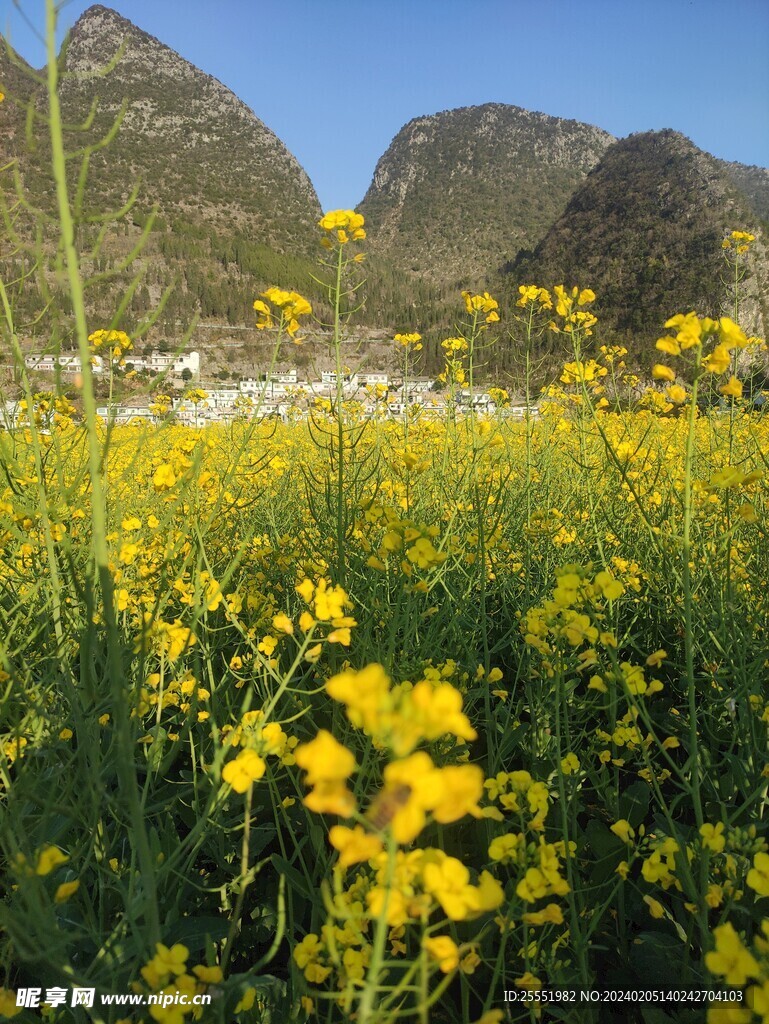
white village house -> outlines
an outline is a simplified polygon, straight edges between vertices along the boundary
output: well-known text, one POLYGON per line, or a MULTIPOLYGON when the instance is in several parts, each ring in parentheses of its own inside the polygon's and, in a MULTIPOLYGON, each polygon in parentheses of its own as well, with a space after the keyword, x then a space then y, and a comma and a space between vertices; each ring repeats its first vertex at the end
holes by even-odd
MULTIPOLYGON (((82 373, 82 363, 79 354, 61 354, 57 355, 49 354, 35 354, 25 356, 25 368, 45 372, 54 373, 58 367, 61 373, 73 374, 82 373)), ((104 370, 102 357, 94 355, 90 358, 94 374, 101 374, 104 370)))

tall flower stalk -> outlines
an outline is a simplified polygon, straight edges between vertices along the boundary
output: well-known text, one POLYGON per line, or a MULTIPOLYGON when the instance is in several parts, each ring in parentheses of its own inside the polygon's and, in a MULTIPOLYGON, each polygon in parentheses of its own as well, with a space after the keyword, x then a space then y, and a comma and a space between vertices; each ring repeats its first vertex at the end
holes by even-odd
POLYGON ((331 433, 331 458, 334 469, 335 521, 335 548, 337 581, 343 586, 347 573, 347 557, 346 544, 349 518, 348 485, 348 464, 351 451, 360 439, 360 433, 356 437, 350 436, 344 413, 345 368, 342 357, 342 346, 344 329, 354 311, 345 301, 348 294, 345 277, 352 265, 362 263, 363 253, 349 255, 350 245, 365 240, 364 217, 352 210, 336 210, 325 214, 318 224, 325 233, 321 243, 330 255, 324 264, 332 273, 332 279, 322 282, 326 287, 329 301, 333 311, 331 344, 335 367, 335 405, 333 411, 334 424, 331 433))
POLYGON ((405 409, 404 414, 404 456, 406 480, 406 504, 409 509, 411 505, 411 468, 410 464, 411 458, 408 447, 409 443, 409 432, 411 413, 411 396, 409 372, 409 358, 411 354, 415 354, 422 350, 422 336, 418 333, 399 333, 394 336, 395 343, 403 348, 403 359, 402 392, 405 409))
MULTIPOLYGON (((683 504, 683 526, 681 542, 681 573, 683 593, 685 667, 689 721, 689 773, 693 803, 698 827, 704 822, 701 792, 701 775, 698 702, 699 698, 695 675, 695 628, 694 599, 695 583, 692 573, 695 552, 693 548, 694 497, 693 486, 700 383, 705 375, 723 376, 732 365, 732 352, 748 345, 748 340, 735 322, 726 316, 716 320, 691 313, 675 315, 664 324, 675 333, 661 338, 656 342, 656 348, 670 356, 686 359, 691 380, 684 461, 683 504)), ((675 383, 676 372, 665 364, 656 364, 653 369, 655 379, 675 383)))

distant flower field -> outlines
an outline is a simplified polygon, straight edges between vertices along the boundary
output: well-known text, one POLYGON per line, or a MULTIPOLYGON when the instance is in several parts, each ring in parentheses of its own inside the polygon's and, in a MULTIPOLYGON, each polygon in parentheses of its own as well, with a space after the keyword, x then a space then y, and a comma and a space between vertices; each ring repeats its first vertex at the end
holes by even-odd
MULTIPOLYGON (((338 392, 303 417, 279 424, 259 417, 259 401, 233 424, 192 431, 171 421, 168 396, 156 392, 152 411, 162 425, 114 427, 98 420, 89 359, 97 352, 114 373, 134 341, 116 326, 88 331, 55 105, 51 128, 62 242, 82 374, 74 402, 60 388, 34 394, 19 346, 10 287, 0 280, 3 320, 23 393, 17 421, 0 433, 0 880, 0 1017, 66 1023, 348 1021, 362 1024, 535 1021, 745 1024, 769 1020, 769 849, 765 806, 769 787, 768 421, 743 383, 764 345, 739 328, 738 285, 753 235, 736 230, 723 244, 736 289, 733 316, 673 315, 661 331, 648 388, 625 368, 623 347, 592 344, 595 293, 589 288, 523 286, 507 315, 490 294, 463 292, 454 336, 444 339, 443 418, 429 420, 417 404, 396 421, 344 401, 341 343, 360 285, 364 217, 343 209, 320 220, 338 392), (521 420, 480 414, 471 400, 485 352, 506 329, 523 356, 525 401, 521 420), (561 378, 535 395, 531 360, 545 331, 563 345, 561 378), (599 1005, 579 993, 658 993, 599 1005), (73 987, 95 990, 91 1007, 66 1001, 73 987)), ((258 327, 279 347, 299 342, 312 305, 296 292, 270 286, 254 303, 258 327)), ((423 340, 406 326, 393 340, 407 383, 423 340)))

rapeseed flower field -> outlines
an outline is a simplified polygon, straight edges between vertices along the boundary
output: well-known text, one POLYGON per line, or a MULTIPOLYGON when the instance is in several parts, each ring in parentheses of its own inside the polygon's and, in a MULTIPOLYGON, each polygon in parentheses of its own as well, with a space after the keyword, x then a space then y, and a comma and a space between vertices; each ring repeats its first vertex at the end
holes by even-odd
MULTIPOLYGON (((100 433, 109 605, 105 605, 92 562, 93 499, 84 429, 63 406, 42 435, 40 401, 24 430, 3 434, 3 731, 4 961, 12 985, 74 977, 111 990, 217 989, 223 1019, 260 1020, 267 1007, 312 1019, 435 1019, 498 1020, 502 992, 615 978, 640 987, 649 970, 669 983, 744 987, 753 1006, 710 1011, 710 1020, 760 1020, 769 973, 762 902, 769 894, 769 856, 761 814, 767 785, 766 466, 769 426, 734 397, 728 409, 705 415, 687 397, 628 412, 608 411, 593 392, 619 362, 614 352, 590 364, 571 360, 538 419, 362 420, 354 408, 285 425, 254 421, 206 429, 126 427, 100 433)), ((709 329, 716 353, 736 329, 686 316, 671 323, 672 348, 709 329)), ((151 1020, 186 1020, 179 1008, 152 1008, 151 1020)))
MULTIPOLYGON (((339 392, 307 418, 277 424, 254 415, 199 431, 175 425, 158 397, 158 427, 102 425, 95 416, 91 373, 82 374, 80 409, 59 392, 25 395, 21 423, 1 433, 0 846, 0 1018, 41 1019, 16 993, 72 985, 143 997, 169 995, 168 1003, 43 1007, 48 1022, 329 1021, 333 1022, 690 1021, 729 1024, 769 1021, 769 850, 765 810, 769 775, 767 467, 769 424, 742 395, 743 355, 762 347, 731 318, 675 312, 661 331, 648 389, 626 371, 620 346, 592 347, 594 293, 587 287, 526 285, 509 320, 528 359, 538 333, 549 331, 563 344, 563 371, 534 407, 529 376, 521 421, 459 409, 458 390, 476 383, 480 356, 506 321, 489 293, 458 296, 458 334, 443 341, 447 416, 366 417, 339 392), (722 1002, 676 1008, 543 1002, 537 992, 596 988, 722 990, 722 1002), (698 400, 708 388, 724 399, 710 410, 698 400)), ((344 281, 362 263, 362 215, 342 209, 321 219, 337 365, 346 318, 344 281)), ((288 282, 255 298, 258 325, 281 345, 298 343, 312 307, 288 282)), ((112 327, 87 331, 63 205, 61 212, 80 352, 122 360, 132 340, 112 327)), ((753 237, 736 230, 724 250, 737 267, 753 237)), ((393 343, 409 361, 422 341, 406 324, 393 343)))

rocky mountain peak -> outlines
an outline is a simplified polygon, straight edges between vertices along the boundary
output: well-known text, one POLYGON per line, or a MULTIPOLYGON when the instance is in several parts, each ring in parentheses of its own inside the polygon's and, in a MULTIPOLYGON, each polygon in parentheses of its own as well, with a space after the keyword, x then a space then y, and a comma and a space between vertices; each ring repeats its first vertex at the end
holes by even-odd
MULTIPOLYGON (((67 74, 62 83, 63 102, 74 112, 82 109, 85 102, 98 95, 101 129, 125 102, 125 114, 115 147, 123 155, 138 146, 143 154, 165 164, 165 175, 153 176, 153 195, 165 206, 174 199, 168 188, 163 195, 163 177, 174 176, 174 165, 183 166, 193 161, 209 179, 219 197, 234 200, 245 218, 254 206, 267 218, 275 188, 282 196, 277 208, 285 203, 289 220, 299 220, 308 232, 320 213, 320 204, 307 174, 278 138, 230 89, 110 8, 97 4, 87 9, 72 28, 64 49, 64 67, 67 74), (101 73, 118 54, 120 58, 107 75, 101 73)), ((270 225, 272 236, 281 227, 270 225)))
POLYGON ((437 277, 477 273, 502 263, 509 253, 535 244, 562 210, 574 189, 615 138, 599 128, 500 103, 477 105, 414 118, 401 129, 379 162, 361 208, 372 224, 372 244, 406 267, 437 277))
MULTIPOLYGON (((107 6, 95 5, 86 10, 68 34, 58 60, 63 71, 59 88, 63 119, 67 126, 88 125, 87 130, 67 129, 65 144, 71 152, 101 140, 122 114, 118 129, 107 148, 98 148, 91 156, 83 206, 86 218, 121 209, 138 185, 134 206, 108 232, 94 269, 104 273, 131 252, 152 211, 151 232, 131 273, 139 273, 143 281, 131 304, 127 324, 146 315, 169 287, 173 290, 164 308, 171 331, 196 314, 239 324, 252 320, 252 301, 261 288, 284 281, 305 288, 317 254, 317 222, 323 211, 306 172, 275 134, 228 87, 107 6)), ((30 195, 43 207, 51 197, 50 162, 43 119, 34 124, 38 139, 28 147, 24 130, 27 98, 42 112, 46 104, 45 90, 28 77, 23 95, 24 74, 3 105, 0 159, 17 156, 19 172, 30 195)), ((104 283, 88 292, 95 319, 108 319, 116 287, 128 287, 128 276, 120 271, 120 282, 104 283)), ((30 312, 35 309, 36 293, 32 286, 24 294, 30 312)), ((86 224, 82 231, 83 244, 95 238, 93 226, 86 224)), ((75 189, 76 161, 69 162, 75 189)))
POLYGON ((136 77, 142 74, 169 76, 176 78, 208 80, 227 92, 226 87, 195 67, 166 45, 112 9, 101 5, 93 5, 82 14, 70 31, 66 51, 66 71, 75 74, 93 75, 101 72, 123 47, 123 55, 115 70, 119 77, 136 77))

